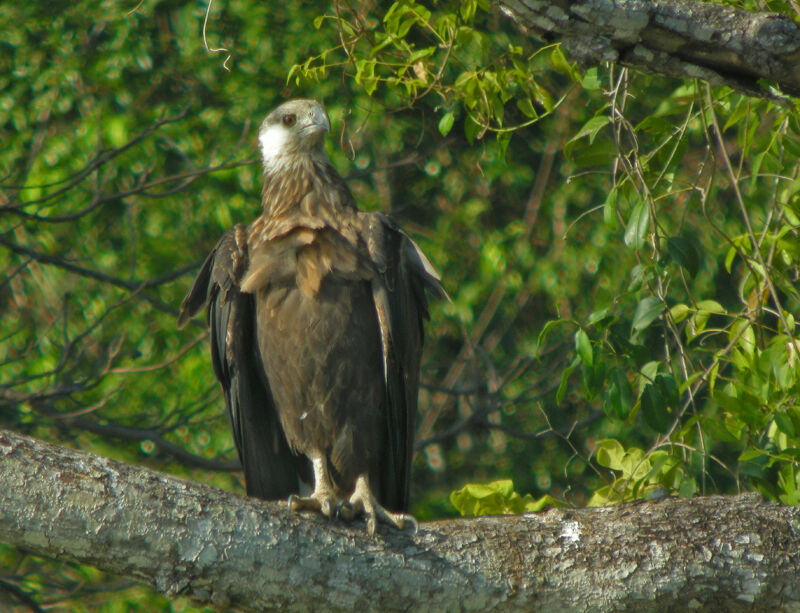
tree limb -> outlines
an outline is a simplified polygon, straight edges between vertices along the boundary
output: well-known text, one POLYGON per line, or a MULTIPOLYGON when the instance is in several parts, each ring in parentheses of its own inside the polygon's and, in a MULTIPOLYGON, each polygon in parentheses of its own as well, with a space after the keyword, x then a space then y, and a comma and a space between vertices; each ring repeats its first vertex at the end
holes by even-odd
POLYGON ((351 525, 288 513, 283 503, 266 503, 67 448, 50 445, 9 431, 0 431, 0 540, 34 552, 91 565, 112 573, 134 577, 170 596, 185 594, 200 602, 246 610, 325 611, 381 610, 482 611, 595 611, 617 609, 644 611, 796 611, 800 603, 800 509, 764 502, 755 495, 666 500, 598 509, 557 509, 525 515, 425 522, 417 534, 382 529, 375 541, 368 538, 361 522, 351 525))
POLYGON ((682 78, 701 78, 714 85, 726 85, 750 95, 775 96, 759 80, 774 81, 786 95, 800 96, 800 27, 787 17, 771 13, 753 13, 722 5, 688 0, 571 0, 498 0, 497 6, 525 32, 535 34, 547 40, 561 40, 571 55, 583 65, 594 65, 607 61, 653 73, 682 78))

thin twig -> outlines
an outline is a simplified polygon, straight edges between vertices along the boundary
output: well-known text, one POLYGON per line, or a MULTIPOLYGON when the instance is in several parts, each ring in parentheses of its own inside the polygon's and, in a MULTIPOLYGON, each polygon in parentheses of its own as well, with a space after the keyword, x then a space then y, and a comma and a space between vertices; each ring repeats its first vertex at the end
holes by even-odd
POLYGON ((202 29, 202 35, 204 47, 209 54, 226 53, 228 54, 223 63, 223 68, 230 73, 230 68, 228 67, 228 63, 231 58, 231 55, 228 48, 222 47, 215 48, 209 46, 206 34, 208 21, 213 2, 213 0, 208 0, 207 6, 202 29))

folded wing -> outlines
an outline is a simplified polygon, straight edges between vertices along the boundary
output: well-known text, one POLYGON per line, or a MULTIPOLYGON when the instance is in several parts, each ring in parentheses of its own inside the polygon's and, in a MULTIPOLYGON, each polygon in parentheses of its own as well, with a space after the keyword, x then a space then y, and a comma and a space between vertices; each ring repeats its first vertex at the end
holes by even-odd
POLYGON ((380 481, 381 491, 377 494, 387 507, 397 510, 406 510, 408 505, 411 460, 413 449, 419 380, 419 372, 423 341, 423 320, 428 318, 426 290, 439 299, 447 297, 438 275, 426 257, 413 241, 389 218, 380 214, 362 214, 369 254, 378 273, 371 284, 380 328, 383 349, 388 431, 387 439, 390 443, 385 471, 380 481))
POLYGON ((256 337, 255 296, 242 291, 240 285, 248 266, 247 229, 238 224, 229 230, 211 251, 181 306, 178 325, 182 326, 208 302, 207 319, 211 341, 213 369, 223 389, 237 451, 244 470, 247 494, 265 499, 279 499, 298 492, 301 482, 311 482, 310 462, 303 456, 298 456, 290 450, 280 424, 261 360, 256 337))

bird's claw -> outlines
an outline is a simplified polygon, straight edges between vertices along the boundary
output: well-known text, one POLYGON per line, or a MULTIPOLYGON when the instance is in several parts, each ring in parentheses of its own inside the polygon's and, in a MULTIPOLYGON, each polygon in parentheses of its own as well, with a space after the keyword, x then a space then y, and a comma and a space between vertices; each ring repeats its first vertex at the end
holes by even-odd
POLYGON ((349 521, 352 517, 350 515, 350 505, 346 500, 342 499, 337 503, 334 515, 337 519, 344 519, 349 521))
POLYGON ((418 523, 412 515, 400 512, 391 512, 380 505, 364 482, 358 484, 349 500, 341 502, 337 507, 337 516, 349 521, 361 516, 365 517, 367 531, 370 537, 375 537, 378 523, 382 523, 393 526, 399 530, 403 530, 407 524, 413 525, 415 534, 418 530, 418 523))
POLYGON ((330 490, 323 487, 306 497, 302 497, 295 494, 290 495, 287 501, 287 505, 290 512, 308 511, 316 511, 331 519, 335 517, 347 521, 351 521, 359 517, 365 517, 367 533, 374 538, 377 532, 377 527, 380 522, 392 526, 399 530, 404 530, 407 525, 412 525, 415 534, 419 529, 417 520, 410 514, 389 511, 382 506, 370 491, 366 478, 362 476, 357 481, 355 489, 349 499, 340 499, 330 490))
POLYGON ((319 512, 329 519, 333 518, 335 509, 338 509, 341 502, 337 500, 326 492, 317 492, 307 497, 301 497, 295 494, 290 495, 287 501, 288 510, 291 512, 296 512, 308 510, 319 512))

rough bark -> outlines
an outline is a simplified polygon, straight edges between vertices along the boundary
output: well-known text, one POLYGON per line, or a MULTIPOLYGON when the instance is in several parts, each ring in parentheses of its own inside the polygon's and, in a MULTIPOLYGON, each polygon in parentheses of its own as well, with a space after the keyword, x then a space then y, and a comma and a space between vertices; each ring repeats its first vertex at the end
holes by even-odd
POLYGON ((171 596, 183 593, 201 602, 246 610, 319 611, 532 611, 686 610, 699 611, 800 611, 800 509, 766 502, 754 495, 659 501, 600 509, 557 509, 526 515, 425 522, 416 535, 382 528, 374 541, 368 538, 361 522, 350 525, 287 513, 284 504, 266 503, 74 450, 50 445, 7 431, 0 431, 0 540, 39 553, 89 564, 110 572, 134 577, 171 596))
POLYGON ((761 79, 775 83, 786 94, 800 97, 800 26, 787 17, 770 13, 752 13, 721 5, 688 0, 555 0, 497 0, 497 7, 526 32, 550 40, 561 40, 571 55, 583 65, 594 65, 607 61, 667 76, 701 78, 715 85, 726 85, 750 95, 775 96, 761 79))

